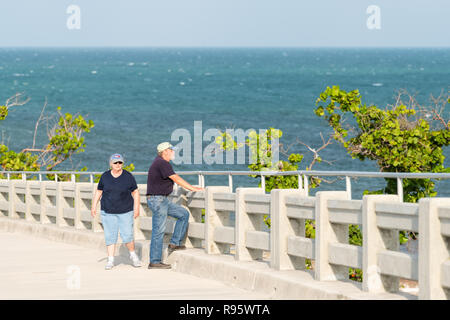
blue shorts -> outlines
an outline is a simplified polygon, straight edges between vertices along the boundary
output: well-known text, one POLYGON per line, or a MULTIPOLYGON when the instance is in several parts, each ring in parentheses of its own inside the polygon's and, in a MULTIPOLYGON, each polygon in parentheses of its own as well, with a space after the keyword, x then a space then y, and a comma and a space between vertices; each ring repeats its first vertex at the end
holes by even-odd
POLYGON ((125 213, 117 214, 111 213, 107 213, 101 210, 101 218, 104 231, 105 238, 105 242, 106 246, 111 245, 117 243, 119 231, 122 239, 123 243, 128 243, 133 241, 134 239, 133 227, 134 223, 134 212, 132 211, 125 213))

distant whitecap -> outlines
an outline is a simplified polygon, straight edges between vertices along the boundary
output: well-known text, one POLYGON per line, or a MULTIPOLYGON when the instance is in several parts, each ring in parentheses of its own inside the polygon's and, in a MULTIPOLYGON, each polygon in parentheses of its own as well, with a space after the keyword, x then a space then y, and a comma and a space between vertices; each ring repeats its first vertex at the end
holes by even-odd
POLYGON ((135 63, 134 62, 130 62, 129 64, 128 62, 128 66, 134 66, 135 63))
POLYGON ((180 82, 179 84, 183 86, 185 85, 185 82, 180 82))
POLYGON ((383 86, 383 83, 373 83, 372 86, 378 87, 383 86))
POLYGON ((97 72, 98 71, 95 70, 91 71, 91 74, 97 74, 97 72))

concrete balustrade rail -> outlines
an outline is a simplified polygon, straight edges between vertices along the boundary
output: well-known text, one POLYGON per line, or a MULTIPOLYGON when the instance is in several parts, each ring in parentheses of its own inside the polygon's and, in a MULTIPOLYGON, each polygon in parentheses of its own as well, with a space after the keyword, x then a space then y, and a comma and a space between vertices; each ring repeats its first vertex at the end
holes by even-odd
MULTIPOLYGON (((232 193, 229 186, 207 186, 204 192, 188 192, 176 186, 169 199, 186 207, 190 213, 189 226, 186 238, 186 247, 200 248, 210 255, 231 255, 235 261, 266 261, 272 270, 301 270, 311 273, 316 281, 340 282, 348 281, 350 267, 362 269, 363 279, 361 290, 368 293, 399 293, 399 279, 407 279, 419 282, 419 299, 450 299, 450 198, 423 198, 417 203, 403 203, 398 195, 365 195, 362 200, 350 200, 347 191, 322 191, 311 197, 303 189, 276 189, 267 194, 260 188, 238 188, 232 193), (404 252, 399 249, 399 230, 418 232, 418 252, 404 252), (349 245, 349 225, 359 225, 363 235, 362 246, 349 245), (307 238, 305 230, 306 220, 311 220, 315 227, 315 239, 307 238), (269 229, 264 222, 265 217, 270 218, 271 224, 269 229), (307 270, 306 258, 310 261, 314 269, 307 270)), ((98 232, 103 232, 100 213, 93 219, 90 213, 91 202, 96 183, 11 180, 0 180, 0 216, 12 219, 23 219, 31 222, 98 232)), ((136 240, 151 240, 152 215, 146 203, 146 185, 139 185, 141 200, 141 214, 134 224, 136 240)), ((175 221, 169 220, 166 231, 166 241, 173 231, 175 221)))

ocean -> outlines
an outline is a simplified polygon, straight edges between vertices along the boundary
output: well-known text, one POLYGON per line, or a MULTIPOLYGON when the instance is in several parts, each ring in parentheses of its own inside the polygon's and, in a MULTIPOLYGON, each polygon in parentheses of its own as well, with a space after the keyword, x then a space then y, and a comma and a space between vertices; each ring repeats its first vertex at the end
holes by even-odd
MULTIPOLYGON (((364 103, 377 105, 382 108, 394 103, 397 91, 403 88, 412 94, 423 104, 429 104, 430 94, 436 96, 450 89, 450 48, 415 49, 375 48, 0 48, 0 104, 17 92, 22 92, 32 99, 25 105, 12 108, 7 119, 1 122, 2 141, 14 150, 19 151, 32 145, 35 123, 47 98, 46 115, 55 114, 58 106, 65 112, 78 113, 94 121, 95 127, 86 136, 86 150, 58 168, 65 170, 87 167, 89 171, 103 171, 108 169, 108 157, 115 152, 122 153, 128 163, 134 163, 137 171, 146 171, 156 154, 156 145, 163 141, 170 141, 175 145, 179 141, 171 141, 171 134, 177 129, 186 129, 194 136, 194 121, 201 121, 203 132, 210 128, 261 129, 272 127, 282 130, 283 135, 280 141, 285 146, 291 145, 288 153, 297 152, 306 155, 299 169, 304 169, 311 162, 312 154, 303 145, 294 143, 299 139, 315 149, 323 145, 319 134, 328 135, 331 128, 313 113, 316 99, 327 86, 338 85, 345 90, 359 89, 364 103)), ((338 143, 334 142, 321 152, 321 157, 333 164, 323 162, 314 166, 314 170, 379 171, 376 162, 353 160, 338 143)), ((246 164, 202 164, 174 164, 175 171, 194 170, 248 170, 246 164)), ((351 183, 355 198, 361 197, 362 190, 382 188, 384 179, 359 179, 351 183)), ((450 196, 450 181, 437 182, 438 196, 450 196)), ((240 177, 234 180, 234 186, 256 186, 258 181, 252 178, 240 177)), ((37 146, 42 146, 47 139, 45 123, 40 125, 37 138, 37 146)), ((227 184, 227 177, 206 177, 206 185, 227 184)), ((332 185, 325 184, 317 190, 345 189, 344 181, 338 181, 332 185)), ((445 148, 447 167, 450 150, 445 148)), ((192 176, 187 181, 197 182, 192 176)))

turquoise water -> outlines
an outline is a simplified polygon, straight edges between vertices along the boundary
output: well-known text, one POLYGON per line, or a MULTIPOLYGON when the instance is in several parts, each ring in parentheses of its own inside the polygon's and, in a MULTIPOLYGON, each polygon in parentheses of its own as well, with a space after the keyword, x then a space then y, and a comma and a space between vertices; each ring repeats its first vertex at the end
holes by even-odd
MULTIPOLYGON (((86 151, 74 157, 72 163, 67 162, 60 169, 80 168, 84 166, 93 171, 105 171, 109 154, 120 152, 141 171, 146 171, 156 152, 158 142, 170 140, 171 133, 178 128, 185 128, 193 134, 194 121, 202 121, 203 132, 209 128, 264 129, 275 126, 283 131, 282 143, 289 145, 299 139, 314 147, 321 146, 320 132, 327 134, 329 130, 326 124, 313 113, 317 96, 328 86, 337 85, 346 90, 359 89, 364 102, 382 107, 392 103, 397 90, 404 89, 415 94, 420 102, 427 103, 430 94, 437 95, 443 90, 448 90, 450 83, 450 49, 229 49, 197 49, 161 48, 155 49, 117 48, 68 49, 56 48, 4 49, 0 50, 0 102, 17 92, 25 92, 32 100, 26 105, 12 109, 8 119, 1 123, 3 141, 16 151, 31 146, 35 124, 46 97, 48 101, 47 113, 54 112, 59 105, 64 111, 86 115, 95 122, 95 128, 86 137, 86 151)), ((313 167, 318 170, 359 170, 378 171, 374 162, 352 160, 338 144, 334 143, 322 152, 322 158, 335 162, 331 165, 324 163, 313 167)), ((176 165, 175 170, 247 170, 246 165, 176 165)), ((305 153, 303 168, 310 162, 312 154, 300 145, 293 145, 288 151, 305 153)), ((353 185, 355 192, 369 186, 368 179, 360 179, 353 185)), ((450 195, 448 184, 438 183, 439 195, 450 195)), ((226 183, 227 178, 207 177, 207 184, 226 183)), ((37 139, 42 144, 47 136, 43 125, 37 139)), ((236 180, 235 184, 247 185, 256 181, 242 178, 236 180)), ((371 188, 383 186, 383 179, 369 183, 371 188)), ((450 155, 447 147, 444 154, 450 155)))

